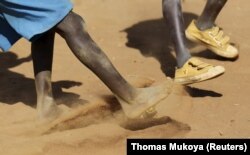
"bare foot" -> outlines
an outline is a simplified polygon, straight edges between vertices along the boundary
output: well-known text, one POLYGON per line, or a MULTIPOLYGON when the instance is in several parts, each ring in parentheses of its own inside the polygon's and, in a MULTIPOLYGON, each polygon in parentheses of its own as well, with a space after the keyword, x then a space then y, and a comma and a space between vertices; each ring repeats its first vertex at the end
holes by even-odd
POLYGON ((156 86, 153 86, 145 88, 138 88, 138 95, 133 100, 129 101, 128 102, 124 100, 117 96, 116 97, 120 103, 124 112, 127 117, 132 119, 137 118, 142 118, 146 116, 149 117, 152 115, 156 114, 155 108, 154 108, 160 101, 164 99, 171 93, 173 85, 173 81, 171 79, 167 79, 167 80, 160 84, 156 86))
POLYGON ((53 98, 49 97, 45 97, 44 101, 37 104, 37 106, 38 116, 39 120, 44 121, 52 121, 58 117, 62 112, 62 111, 56 104, 53 98))

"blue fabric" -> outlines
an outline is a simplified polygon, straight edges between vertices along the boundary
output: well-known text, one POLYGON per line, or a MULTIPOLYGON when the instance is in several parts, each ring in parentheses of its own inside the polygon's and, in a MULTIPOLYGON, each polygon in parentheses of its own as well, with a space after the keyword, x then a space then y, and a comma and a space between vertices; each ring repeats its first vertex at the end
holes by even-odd
POLYGON ((36 36, 49 30, 57 24, 72 10, 73 6, 70 0, 0 0, 0 48, 5 51, 6 51, 18 40, 22 37, 26 38, 28 40, 32 41, 32 38, 36 38, 36 36))

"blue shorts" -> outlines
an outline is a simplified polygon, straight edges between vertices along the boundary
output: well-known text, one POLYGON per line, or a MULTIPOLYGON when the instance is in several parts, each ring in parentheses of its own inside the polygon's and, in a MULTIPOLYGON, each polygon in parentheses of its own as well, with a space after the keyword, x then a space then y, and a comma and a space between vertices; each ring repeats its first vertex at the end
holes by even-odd
POLYGON ((30 41, 31 41, 38 36, 54 27, 57 24, 72 10, 73 6, 70 0, 0 0, 0 48, 4 51, 8 51, 11 46, 18 40, 23 37, 30 41))

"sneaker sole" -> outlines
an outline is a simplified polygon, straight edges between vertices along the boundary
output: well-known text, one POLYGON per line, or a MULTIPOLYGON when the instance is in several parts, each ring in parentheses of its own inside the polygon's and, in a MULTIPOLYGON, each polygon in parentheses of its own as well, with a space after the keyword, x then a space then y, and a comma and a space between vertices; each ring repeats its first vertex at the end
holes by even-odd
POLYGON ((190 40, 197 43, 201 44, 206 47, 210 50, 216 54, 225 58, 234 59, 232 58, 237 58, 238 56, 238 54, 229 56, 230 55, 225 55, 224 56, 223 51, 217 49, 217 48, 210 46, 208 46, 210 45, 203 42, 189 34, 189 32, 187 31, 185 31, 186 37, 190 40))
POLYGON ((191 77, 179 78, 175 78, 174 82, 178 83, 179 84, 186 85, 194 83, 196 83, 207 80, 217 77, 223 74, 225 71, 224 67, 220 66, 216 66, 216 67, 209 69, 208 72, 195 76, 191 77))

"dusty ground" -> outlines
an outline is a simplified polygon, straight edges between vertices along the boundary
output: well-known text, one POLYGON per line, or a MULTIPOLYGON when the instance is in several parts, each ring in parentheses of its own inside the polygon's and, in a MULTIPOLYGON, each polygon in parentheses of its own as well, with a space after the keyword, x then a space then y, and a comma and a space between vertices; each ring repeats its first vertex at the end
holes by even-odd
MULTIPOLYGON (((0 154, 10 155, 14 154, 29 155, 53 155, 57 154, 68 155, 89 154, 93 155, 106 154, 112 155, 125 154, 126 145, 126 138, 235 138, 250 138, 250 95, 250 72, 248 68, 250 64, 249 42, 250 38, 249 26, 250 1, 246 0, 239 1, 229 1, 217 21, 217 22, 240 47, 240 58, 236 61, 228 61, 219 58, 202 47, 193 44, 189 44, 192 54, 199 57, 207 62, 223 66, 227 69, 226 74, 218 78, 184 88, 177 86, 171 95, 158 106, 159 113, 158 118, 142 122, 138 121, 130 122, 124 119, 122 112, 117 104, 111 93, 99 79, 77 61, 62 39, 57 36, 56 41, 53 71, 53 86, 58 104, 68 110, 68 113, 50 124, 42 124, 36 120, 35 104, 36 100, 31 60, 29 56, 30 44, 24 40, 19 41, 11 50, 11 52, 0 55, 0 154)), ((87 23, 89 32, 106 53, 121 73, 130 81, 138 85, 149 82, 143 77, 149 77, 157 82, 161 82, 168 76, 173 77, 175 62, 167 27, 162 18, 161 7, 161 0, 75 0, 75 11, 84 17, 87 23)), ((189 23, 192 18, 196 18, 203 8, 205 1, 195 0, 188 0, 183 5, 185 22, 189 23)))

